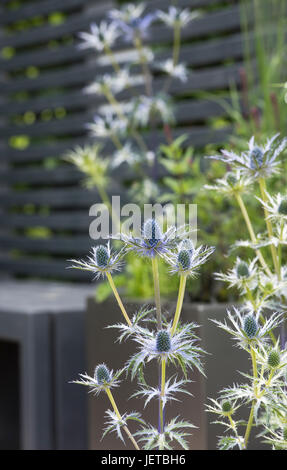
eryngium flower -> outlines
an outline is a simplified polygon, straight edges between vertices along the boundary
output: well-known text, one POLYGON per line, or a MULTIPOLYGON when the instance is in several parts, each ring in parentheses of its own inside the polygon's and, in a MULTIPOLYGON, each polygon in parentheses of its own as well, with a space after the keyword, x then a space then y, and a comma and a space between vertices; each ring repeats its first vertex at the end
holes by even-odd
POLYGON ((265 178, 279 172, 280 161, 278 161, 278 157, 287 146, 287 140, 286 138, 279 142, 275 142, 279 134, 275 134, 271 139, 268 139, 266 145, 261 147, 256 144, 253 136, 249 142, 249 149, 239 155, 227 150, 222 150, 222 155, 208 157, 222 161, 225 163, 233 165, 241 170, 242 173, 253 178, 265 178))
POLYGON ((286 222, 287 218, 287 196, 285 195, 283 196, 279 193, 272 197, 266 190, 265 194, 267 199, 265 200, 258 198, 266 212, 269 214, 267 218, 275 221, 282 222, 286 222))
POLYGON ((225 194, 228 196, 234 196, 234 194, 240 194, 248 192, 250 188, 254 181, 250 176, 243 175, 239 169, 232 172, 227 172, 223 178, 216 179, 215 184, 213 185, 206 185, 204 186, 206 189, 213 190, 220 193, 225 194))
POLYGON ((257 258, 254 258, 251 262, 247 263, 238 257, 233 268, 228 270, 227 273, 215 273, 215 279, 229 283, 229 288, 236 286, 242 293, 246 293, 246 287, 251 290, 255 289, 258 284, 257 280, 258 270, 256 265, 257 261, 257 258))
POLYGON ((95 369, 94 376, 92 377, 87 374, 88 373, 83 374, 79 374, 80 380, 70 382, 73 383, 83 385, 91 388, 90 392, 98 395, 102 391, 108 388, 118 387, 120 382, 118 379, 123 372, 123 368, 114 373, 113 370, 109 370, 105 364, 99 364, 95 369))
POLYGON ((102 147, 98 144, 96 145, 88 145, 81 147, 76 145, 75 149, 68 151, 63 158, 65 160, 73 164, 82 172, 87 176, 84 182, 85 186, 89 188, 100 187, 106 187, 109 181, 108 172, 109 162, 107 158, 102 158, 101 153, 102 147))
POLYGON ((70 267, 72 268, 90 271, 94 273, 95 275, 94 279, 99 279, 100 277, 104 277, 108 273, 112 273, 121 269, 123 263, 122 259, 125 253, 125 248, 116 253, 112 253, 109 242, 108 241, 107 245, 101 245, 92 248, 91 256, 87 257, 87 261, 83 260, 69 260, 74 264, 70 267))
POLYGON ((240 261, 237 265, 236 270, 237 268, 237 273, 238 277, 243 278, 248 278, 250 275, 249 268, 247 263, 243 261, 240 261))
POLYGON ((113 23, 108 24, 106 21, 102 21, 99 26, 93 23, 90 28, 91 32, 89 33, 85 32, 79 33, 79 37, 83 40, 79 47, 83 49, 92 48, 96 49, 97 51, 101 52, 107 47, 109 48, 113 46, 114 43, 119 36, 119 32, 115 24, 113 23))
POLYGON ((140 237, 135 237, 131 234, 120 233, 116 238, 122 239, 128 251, 135 251, 138 255, 151 258, 157 256, 163 256, 168 253, 170 255, 171 250, 176 248, 176 246, 189 234, 185 231, 185 227, 181 227, 177 230, 175 226, 170 227, 167 231, 163 233, 159 224, 154 218, 146 220, 143 226, 140 237))
POLYGON ((159 70, 161 70, 172 77, 181 80, 182 82, 186 82, 188 78, 188 70, 184 64, 174 64, 174 61, 171 59, 169 59, 165 61, 155 65, 159 70))
POLYGON ((94 373, 94 377, 99 385, 101 385, 105 383, 109 383, 111 379, 111 377, 110 372, 105 364, 99 364, 96 368, 94 373))
POLYGON ((113 24, 123 32, 125 41, 131 41, 135 36, 139 36, 145 38, 148 34, 148 30, 151 24, 155 20, 155 15, 151 13, 143 16, 142 15, 145 9, 145 3, 140 3, 136 5, 131 3, 125 5, 120 9, 116 9, 112 10, 109 14, 110 18, 113 20, 113 24))
POLYGON ((232 406, 230 402, 228 401, 223 401, 222 404, 222 411, 227 414, 231 413, 232 409, 232 406))
POLYGON ((91 135, 95 137, 103 138, 126 135, 125 134, 127 130, 127 126, 125 122, 117 117, 113 112, 106 112, 104 116, 95 116, 93 122, 88 124, 87 127, 91 132, 91 135))
POLYGON ((144 364, 154 359, 161 361, 163 358, 174 364, 178 363, 185 375, 188 368, 192 369, 194 367, 203 373, 200 357, 204 351, 195 345, 198 339, 194 332, 194 328, 198 326, 194 324, 189 324, 177 330, 177 334, 171 335, 170 328, 161 331, 156 334, 146 329, 142 329, 135 334, 132 339, 140 345, 140 349, 128 362, 128 368, 131 372, 132 378, 134 378, 137 372, 142 371, 144 364))
POLYGON ((231 326, 225 322, 221 322, 213 319, 212 321, 219 327, 230 334, 238 343, 241 348, 249 351, 251 343, 257 343, 261 344, 266 343, 270 340, 268 333, 278 326, 279 326, 283 318, 283 313, 274 313, 264 320, 266 321, 259 328, 257 316, 250 314, 243 314, 240 310, 233 306, 233 312, 227 309, 227 316, 231 326))
POLYGON ((277 368, 280 364, 280 352, 275 349, 273 349, 269 354, 268 359, 268 363, 269 367, 273 368, 277 368))
POLYGON ((246 335, 251 339, 255 337, 259 327, 256 319, 252 314, 248 315, 247 315, 244 320, 244 326, 243 328, 246 335))
POLYGON ((170 333, 166 330, 159 330, 156 336, 156 350, 160 353, 165 353, 170 351, 171 347, 171 338, 170 333))
POLYGON ((152 118, 160 119, 164 123, 171 123, 174 121, 174 117, 173 108, 169 97, 163 93, 159 93, 151 97, 147 96, 141 96, 135 99, 133 103, 132 118, 135 123, 139 126, 146 127, 152 118))
POLYGON ((215 247, 208 247, 200 246, 196 249, 190 247, 190 249, 186 249, 182 248, 185 244, 179 244, 176 253, 170 253, 166 256, 164 256, 166 260, 171 267, 171 273, 175 274, 184 275, 190 277, 195 277, 198 273, 198 268, 203 264, 204 264, 214 251, 215 247))
POLYGON ((199 12, 197 11, 191 12, 187 9, 179 9, 173 6, 170 6, 168 12, 159 11, 157 12, 157 16, 169 27, 173 28, 177 27, 182 28, 186 27, 191 20, 193 20, 199 16, 199 12))

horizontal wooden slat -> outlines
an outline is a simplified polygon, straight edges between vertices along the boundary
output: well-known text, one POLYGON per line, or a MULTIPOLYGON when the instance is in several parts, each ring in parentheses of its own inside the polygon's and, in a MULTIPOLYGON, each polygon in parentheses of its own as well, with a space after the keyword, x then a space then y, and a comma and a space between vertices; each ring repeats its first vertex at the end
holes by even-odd
POLYGON ((90 251, 91 247, 97 244, 97 240, 93 240, 87 235, 74 235, 69 237, 57 236, 54 235, 50 238, 33 238, 22 235, 12 235, 14 234, 4 235, 0 235, 0 245, 2 250, 16 250, 25 251, 28 253, 36 253, 57 254, 66 255, 64 254, 82 256, 90 251))
MULTIPOLYGON (((77 14, 69 16, 69 20, 58 26, 46 26, 37 28, 10 36, 3 36, 0 40, 0 48, 8 46, 16 48, 21 48, 33 44, 39 44, 70 34, 74 34, 80 31, 89 29, 90 23, 99 21, 99 15, 92 13, 85 13, 81 15, 77 14)), ((182 39, 188 39, 197 38, 225 32, 239 30, 240 26, 240 18, 238 4, 229 8, 204 15, 200 18, 194 20, 192 27, 185 28, 182 33, 182 39)), ((150 28, 150 33, 146 40, 147 43, 155 43, 159 44, 171 40, 172 36, 170 30, 163 26, 154 26, 150 28)), ((127 43, 122 41, 118 41, 116 49, 126 48, 127 43)))
MULTIPOLYGON (((75 115, 59 120, 53 120, 46 122, 38 122, 32 125, 20 126, 13 126, 0 128, 0 137, 8 138, 11 136, 19 134, 24 134, 30 136, 47 136, 51 134, 54 136, 58 135, 73 134, 79 134, 87 130, 87 123, 93 122, 94 112, 89 112, 74 114, 75 115)), ((195 122, 210 117, 224 114, 222 106, 217 103, 206 100, 193 101, 191 100, 187 100, 181 103, 177 103, 175 106, 174 112, 177 124, 178 125, 195 122)))
POLYGON ((18 228, 41 227, 46 227, 55 230, 70 230, 74 232, 83 232, 88 233, 89 226, 92 220, 88 215, 88 211, 72 211, 70 212, 62 212, 54 214, 44 215, 40 215, 6 214, 0 214, 0 223, 3 228, 18 228))
POLYGON ((68 12, 77 8, 85 6, 91 4, 90 0, 65 0, 59 4, 59 0, 46 0, 44 1, 37 1, 37 3, 32 3, 25 5, 25 4, 19 8, 10 10, 6 9, 2 14, 0 18, 0 25, 4 25, 16 22, 20 20, 31 18, 36 16, 47 15, 55 11, 68 12))
MULTIPOLYGON (((32 161, 40 161, 47 157, 54 156, 61 156, 66 151, 73 148, 78 145, 85 145, 94 141, 85 137, 84 137, 79 139, 71 139, 53 144, 41 145, 34 145, 27 150, 17 150, 7 147, 2 149, 2 161, 7 160, 22 163, 32 161)), ((185 133, 189 136, 189 140, 190 144, 196 147, 201 147, 207 143, 223 143, 230 134, 231 132, 231 128, 218 129, 218 130, 208 128, 204 126, 194 126, 190 127, 184 127, 173 130, 174 138, 185 133)), ((150 133, 146 143, 151 147, 155 146, 164 141, 163 133, 155 132, 157 133, 150 133)))
POLYGON ((31 258, 14 258, 6 256, 6 257, 0 256, 0 271, 5 271, 5 273, 24 275, 29 275, 33 277, 41 276, 47 278, 59 278, 63 279, 85 281, 92 280, 93 276, 88 271, 81 271, 74 269, 67 269, 70 265, 69 261, 59 261, 51 259, 31 258))

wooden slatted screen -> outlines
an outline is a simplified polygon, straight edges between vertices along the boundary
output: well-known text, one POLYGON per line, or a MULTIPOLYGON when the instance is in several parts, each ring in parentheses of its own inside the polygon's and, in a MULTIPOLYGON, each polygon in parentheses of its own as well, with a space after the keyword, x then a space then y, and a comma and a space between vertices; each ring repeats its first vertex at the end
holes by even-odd
MULTIPOLYGON (((110 67, 99 63, 93 51, 78 48, 77 32, 88 30, 91 22, 99 22, 114 3, 102 0, 22 0, 16 1, 2 0, 0 8, 0 148, 1 155, 0 176, 1 187, 0 218, 0 272, 20 276, 84 280, 90 277, 75 270, 67 270, 67 257, 84 256, 92 243, 88 236, 89 221, 88 210, 91 204, 99 200, 96 191, 86 191, 79 184, 83 176, 70 165, 63 162, 61 157, 66 150, 89 140, 85 125, 91 121, 95 112, 105 101, 100 97, 83 94, 83 88, 103 73, 111 71, 110 67)), ((185 83, 173 82, 171 90, 176 99, 177 126, 173 131, 174 137, 186 132, 192 145, 199 148, 208 143, 222 143, 230 133, 230 127, 217 129, 210 125, 211 118, 225 114, 223 108, 215 102, 198 97, 199 91, 228 91, 231 82, 238 83, 243 54, 238 1, 212 0, 179 0, 178 6, 200 8, 203 15, 184 30, 180 60, 193 69, 189 80, 185 83)), ((147 43, 161 46, 157 52, 159 61, 166 58, 170 52, 172 33, 161 24, 153 24, 147 43)), ((145 140, 152 146, 164 140, 162 128, 144 134, 145 140)), ((148 10, 166 9, 169 3, 165 0, 148 0, 147 5, 148 10)), ((155 89, 160 90, 164 80, 160 75, 155 78, 155 89)), ((127 43, 117 42, 116 51, 127 49, 127 43)), ((130 93, 126 91, 120 95, 120 100, 126 100, 130 93)), ((119 176, 111 191, 117 194, 119 176)), ((142 91, 140 84, 135 91, 142 91)))

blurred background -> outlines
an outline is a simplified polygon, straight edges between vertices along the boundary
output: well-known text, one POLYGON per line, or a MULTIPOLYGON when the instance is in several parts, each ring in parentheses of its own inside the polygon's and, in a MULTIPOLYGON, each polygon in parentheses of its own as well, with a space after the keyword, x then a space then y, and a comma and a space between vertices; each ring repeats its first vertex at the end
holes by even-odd
MULTIPOLYGON (((101 361, 106 341, 104 328, 114 316, 114 304, 110 297, 110 288, 103 282, 96 290, 89 273, 68 268, 70 258, 84 258, 95 243, 89 236, 90 206, 96 202, 109 201, 112 195, 120 195, 123 203, 169 202, 198 204, 199 242, 215 246, 217 252, 202 269, 199 277, 190 283, 186 296, 186 318, 195 318, 203 325, 202 336, 208 351, 215 350, 226 358, 232 343, 212 345, 212 331, 205 320, 215 312, 219 317, 224 314, 226 304, 238 301, 237 293, 214 279, 214 272, 226 270, 238 254, 229 253, 230 247, 245 229, 234 203, 205 188, 225 173, 223 165, 203 157, 217 153, 223 147, 243 149, 253 134, 259 142, 286 130, 286 2, 282 0, 146 0, 144 13, 148 15, 173 6, 198 12, 180 32, 181 47, 177 50, 173 30, 155 16, 147 31, 143 31, 140 44, 135 44, 127 29, 125 37, 118 38, 110 49, 96 50, 92 45, 83 47, 79 33, 90 30, 90 25, 106 20, 110 11, 127 3, 123 1, 100 0, 0 0, 0 343, 0 449, 63 449, 112 448, 114 441, 105 440, 99 445, 97 433, 102 426, 102 411, 88 401, 85 390, 68 383, 77 378, 79 372, 92 372, 93 363, 101 361), (125 112, 138 96, 147 97, 146 108, 138 108, 118 140, 99 128, 99 117, 108 116, 113 105, 125 112), (99 93, 93 83, 103 83, 101 79, 124 65, 129 65, 130 82, 118 85, 116 96, 99 93), (178 55, 175 62, 185 64, 184 73, 166 78, 166 71, 156 65, 178 55), (130 141, 138 142, 140 149, 137 159, 127 146, 130 141), (148 119, 142 123, 137 110, 146 110, 149 105, 148 119), (133 60, 136 51, 140 59, 133 60)), ((114 280, 131 308, 149 301, 153 294, 153 283, 149 266, 137 258, 114 280)), ((196 448, 215 448, 215 437, 208 431, 203 402, 197 419, 202 429, 196 436, 196 448)), ((175 300, 178 286, 177 279, 169 278, 165 267, 161 265, 161 291, 168 304, 175 300)), ((235 365, 227 378, 212 377, 195 393, 211 395, 232 381, 235 365)), ((128 351, 115 344, 108 353, 110 360, 116 355, 114 369, 125 362, 128 351)), ((287 162, 281 161, 285 171, 271 182, 278 191, 286 188, 287 162)), ((256 228, 261 229, 264 221, 250 200, 249 209, 256 228)), ((125 403, 127 394, 123 389, 120 403, 125 403)), ((209 363, 210 376, 215 366, 209 363)))

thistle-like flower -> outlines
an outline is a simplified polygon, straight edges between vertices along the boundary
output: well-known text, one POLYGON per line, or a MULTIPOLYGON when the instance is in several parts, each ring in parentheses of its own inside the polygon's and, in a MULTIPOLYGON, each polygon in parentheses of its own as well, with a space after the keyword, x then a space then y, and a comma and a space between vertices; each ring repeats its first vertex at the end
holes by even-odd
POLYGON ((176 273, 188 277, 195 277, 198 273, 198 268, 207 261, 207 259, 211 256, 215 249, 214 247, 206 247, 202 245, 195 249, 191 240, 187 239, 182 241, 179 245, 177 249, 174 253, 169 253, 164 257, 168 263, 171 267, 170 272, 174 274, 176 273))
POLYGON ((138 126, 146 127, 150 121, 151 117, 159 117, 163 123, 170 123, 174 121, 174 116, 172 106, 170 102, 170 98, 163 94, 164 93, 160 93, 151 97, 147 96, 142 96, 134 101, 134 108, 132 112, 133 119, 138 126))
POLYGON ((261 203, 263 207, 268 214, 267 219, 273 220, 276 222, 282 222, 282 223, 287 221, 287 196, 282 196, 280 193, 272 197, 268 192, 265 192, 267 198, 266 201, 259 198, 258 199, 261 203))
POLYGON ((170 5, 168 12, 158 11, 157 15, 165 24, 167 26, 171 28, 179 27, 182 28, 186 27, 191 21, 199 17, 200 13, 197 11, 192 12, 187 9, 180 9, 170 5))
POLYGON ((229 288, 236 286, 242 293, 246 293, 247 289, 252 290, 256 288, 258 284, 258 277, 257 258, 254 258, 252 261, 246 262, 237 257, 234 267, 226 273, 215 273, 215 279, 222 281, 227 282, 229 288))
POLYGON ((109 163, 108 159, 102 158, 100 154, 102 147, 97 144, 95 145, 86 146, 82 147, 78 146, 74 149, 68 152, 64 155, 63 159, 73 164, 82 172, 87 176, 86 180, 84 182, 85 186, 89 188, 93 188, 96 184, 96 186, 106 187, 109 181, 108 174, 109 163))
POLYGON ((157 256, 162 256, 170 252, 171 250, 176 248, 177 244, 181 242, 184 237, 186 232, 184 226, 178 229, 174 226, 171 226, 166 232, 162 232, 160 225, 154 218, 145 221, 143 225, 140 237, 135 237, 131 234, 126 234, 122 233, 116 237, 119 238, 125 243, 127 250, 136 252, 138 255, 150 258, 157 256))
POLYGON ((127 41, 131 41, 135 36, 139 36, 143 38, 147 37, 149 28, 151 24, 155 19, 155 15, 150 13, 150 14, 143 15, 144 11, 146 7, 145 3, 141 3, 135 4, 130 3, 125 5, 120 9, 113 9, 109 14, 110 18, 113 20, 113 24, 118 28, 119 28, 124 35, 124 39, 127 41))
POLYGON ((83 270, 90 271, 95 274, 94 279, 99 279, 100 277, 104 277, 109 273, 121 270, 123 263, 123 257, 126 252, 125 248, 116 253, 113 253, 110 247, 109 241, 106 245, 101 245, 92 248, 91 256, 87 257, 87 261, 83 260, 69 260, 74 264, 69 268, 79 269, 83 270))
POLYGON ((224 194, 228 196, 234 196, 234 194, 241 194, 246 193, 250 190, 252 183, 253 185, 253 180, 249 176, 242 174, 241 170, 236 170, 232 172, 227 172, 224 177, 216 180, 214 185, 205 185, 204 187, 209 190, 214 190, 220 193, 224 194))
POLYGON ((95 116, 93 122, 88 124, 87 127, 90 130, 93 137, 106 138, 117 136, 122 136, 126 134, 127 126, 124 120, 120 119, 112 112, 106 112, 104 116, 95 116))
POLYGON ((280 163, 277 159, 287 145, 287 140, 286 138, 276 144, 276 140, 279 134, 275 134, 271 139, 268 139, 266 145, 261 147, 256 144, 253 136, 249 142, 249 147, 248 151, 242 152, 239 156, 232 151, 222 150, 222 155, 208 157, 214 159, 219 160, 232 165, 241 170, 242 173, 254 179, 261 178, 265 178, 279 172, 278 167, 280 163))
POLYGON ((171 59, 167 59, 167 60, 158 64, 156 64, 156 68, 157 68, 162 71, 174 78, 176 78, 182 81, 182 82, 186 82, 188 78, 188 70, 184 64, 174 64, 174 61, 171 59))
POLYGON ((167 362, 178 363, 186 377, 187 368, 193 369, 195 366, 203 375, 203 371, 200 356, 205 352, 195 344, 198 339, 194 333, 195 324, 188 324, 177 330, 177 332, 172 336, 170 328, 158 331, 156 335, 152 332, 146 329, 135 335, 132 339, 141 346, 139 350, 129 361, 128 366, 133 379, 137 372, 141 373, 145 363, 154 360, 160 361, 164 358, 167 362))
POLYGON ((107 93, 117 94, 121 92, 131 84, 131 78, 128 69, 121 69, 118 73, 114 74, 105 74, 97 79, 96 81, 89 85, 83 91, 88 94, 107 95, 107 93))
POLYGON ((102 21, 99 26, 95 24, 91 24, 90 28, 91 32, 90 33, 84 32, 80 33, 79 36, 83 41, 79 46, 81 49, 93 48, 100 52, 104 51, 107 46, 109 48, 113 46, 116 40, 120 34, 117 27, 113 22, 109 24, 105 21, 102 21))
POLYGON ((268 343, 269 339, 268 335, 275 327, 279 326, 282 321, 283 317, 282 313, 274 313, 266 319, 264 325, 259 324, 258 313, 256 315, 251 313, 246 314, 242 314, 239 309, 233 307, 233 312, 227 309, 227 316, 232 326, 229 326, 226 321, 222 322, 212 319, 215 324, 225 331, 229 333, 242 349, 249 351, 250 345, 252 345, 268 343))
POLYGON ((123 369, 119 370, 114 373, 113 370, 109 370, 105 364, 99 364, 95 369, 93 378, 86 373, 80 374, 80 380, 73 381, 70 383, 78 384, 90 387, 90 393, 94 393, 97 395, 101 392, 111 388, 118 387, 120 382, 118 379, 123 372, 123 369))
POLYGON ((135 165, 135 164, 140 162, 143 160, 142 155, 133 149, 131 143, 127 142, 123 147, 115 152, 113 156, 111 164, 112 168, 115 168, 120 166, 121 164, 126 163, 131 166, 135 165))

